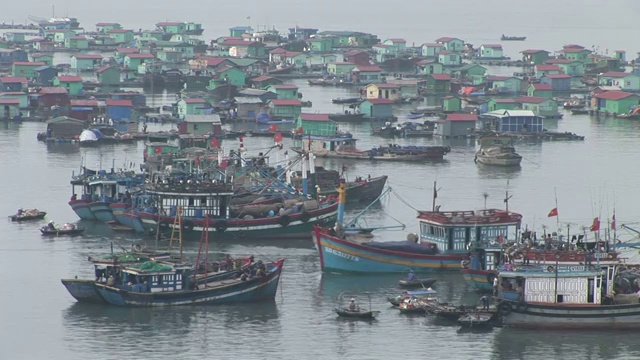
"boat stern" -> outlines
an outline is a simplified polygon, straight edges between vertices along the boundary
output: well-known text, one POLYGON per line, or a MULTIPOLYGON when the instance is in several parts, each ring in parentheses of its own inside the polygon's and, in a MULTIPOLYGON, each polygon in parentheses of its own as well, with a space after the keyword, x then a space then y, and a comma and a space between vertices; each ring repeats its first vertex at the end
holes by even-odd
POLYGON ((79 302, 98 303, 104 303, 105 301, 96 289, 94 280, 84 279, 61 279, 62 283, 70 294, 79 302))

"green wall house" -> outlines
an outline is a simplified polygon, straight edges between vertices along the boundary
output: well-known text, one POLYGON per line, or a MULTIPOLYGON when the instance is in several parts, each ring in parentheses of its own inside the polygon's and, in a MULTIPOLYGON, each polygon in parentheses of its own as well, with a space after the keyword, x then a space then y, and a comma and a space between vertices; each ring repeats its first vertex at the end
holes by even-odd
POLYGON ((561 73, 563 73, 573 77, 574 76, 583 76, 585 71, 585 64, 582 62, 573 60, 565 59, 551 59, 546 62, 548 64, 557 65, 561 69, 561 73))
POLYGON ((133 30, 121 29, 113 29, 107 32, 116 44, 130 44, 133 42, 134 38, 134 34, 133 30))
POLYGON ((20 100, 16 99, 6 99, 0 98, 0 119, 7 120, 11 120, 20 115, 20 100))
POLYGON ((162 32, 166 34, 181 34, 185 32, 186 30, 186 26, 187 24, 183 22, 160 22, 156 24, 157 29, 162 32))
POLYGON ((7 40, 8 41, 12 43, 17 44, 25 43, 27 42, 25 33, 17 32, 9 32, 4 34, 7 40))
POLYGON ((163 35, 162 31, 156 30, 144 30, 141 35, 141 39, 154 39, 160 41, 163 39, 163 35))
POLYGON ((639 95, 622 91, 607 91, 595 95, 596 101, 595 100, 597 110, 614 114, 620 114, 627 113, 640 105, 640 97, 639 95))
POLYGON ((182 98, 177 103, 177 111, 179 119, 184 119, 188 115, 201 115, 206 114, 204 110, 210 108, 210 105, 204 99, 200 98, 182 98))
POLYGON ((83 36, 71 36, 73 37, 66 38, 64 44, 65 48, 72 49, 85 50, 89 48, 89 39, 83 36))
POLYGON ((99 33, 103 34, 107 33, 112 30, 118 29, 122 29, 122 27, 119 23, 109 22, 102 22, 96 24, 96 31, 99 33))
POLYGON ((349 76, 351 72, 356 66, 354 63, 344 62, 332 62, 327 64, 327 72, 332 75, 339 76, 349 76))
POLYGON ((143 63, 152 62, 155 58, 154 54, 145 53, 143 54, 129 54, 124 57, 124 61, 123 63, 126 68, 131 69, 136 69, 143 63))
POLYGON ((187 43, 182 43, 162 41, 155 42, 157 49, 162 50, 172 50, 177 51, 181 53, 183 58, 191 58, 195 57, 195 45, 187 43))
POLYGON ((475 64, 467 64, 462 66, 451 70, 452 75, 460 79, 467 79, 471 80, 474 85, 481 84, 484 80, 485 75, 487 69, 481 65, 475 64))
POLYGON ((36 62, 44 63, 47 66, 53 66, 53 56, 54 55, 50 54, 35 53, 30 55, 31 59, 31 61, 36 62))
POLYGON ((281 84, 284 82, 282 80, 269 76, 265 75, 261 75, 250 80, 249 83, 255 88, 260 89, 264 89, 271 85, 276 85, 281 84))
POLYGON ((264 57, 267 55, 265 47, 265 44, 255 41, 246 41, 242 40, 228 39, 218 45, 228 50, 228 56, 235 57, 252 57, 257 58, 264 57))
POLYGON ((358 108, 361 113, 363 113, 366 118, 383 120, 387 119, 391 119, 393 116, 393 110, 392 106, 394 103, 394 101, 389 99, 367 99, 359 104, 358 108))
POLYGON ((230 33, 230 37, 241 37, 245 34, 249 34, 253 33, 253 29, 249 26, 237 26, 229 29, 230 33))
POLYGON ((94 69, 97 65, 101 63, 102 59, 103 59, 101 55, 97 54, 74 54, 71 58, 71 68, 78 70, 89 70, 94 69))
POLYGON ((213 80, 217 80, 237 86, 244 86, 246 83, 246 74, 241 70, 234 67, 228 66, 223 67, 215 70, 215 76, 213 80))
POLYGON ((462 51, 464 46, 464 42, 460 39, 451 37, 442 37, 438 39, 437 38, 436 43, 444 44, 443 45, 445 50, 447 50, 453 52, 458 52, 462 51))
POLYGON ((442 64, 444 66, 460 66, 462 62, 462 60, 460 54, 447 50, 443 50, 437 54, 438 58, 438 62, 442 64))
POLYGON ((548 98, 522 96, 515 99, 519 103, 522 110, 529 110, 533 111, 535 115, 545 117, 550 117, 555 118, 558 114, 558 105, 556 101, 548 98))
POLYGON ((460 98, 453 96, 446 96, 442 98, 442 106, 443 112, 447 113, 454 112, 460 112, 462 108, 462 102, 460 98))
POLYGON ((382 81, 382 70, 380 67, 373 65, 359 65, 351 71, 351 79, 356 83, 361 84, 376 83, 382 81))
POLYGON ((27 108, 29 104, 29 96, 26 92, 18 91, 12 91, 10 92, 1 92, 0 95, 0 99, 14 99, 18 100, 18 104, 19 108, 27 108))
POLYGON ((108 66, 104 66, 97 70, 96 73, 97 81, 101 87, 119 87, 120 83, 120 70, 116 67, 108 66))
POLYGON ((451 88, 451 79, 450 75, 446 74, 432 74, 426 77, 426 89, 427 93, 446 93, 450 92, 451 88))
POLYGON ((56 43, 60 44, 64 44, 66 39, 70 37, 75 36, 75 32, 70 30, 51 30, 51 31, 44 32, 48 35, 47 36, 52 38, 53 42, 56 43))
POLYGON ((538 64, 540 65, 535 65, 535 76, 539 79, 547 75, 554 75, 561 74, 562 72, 561 68, 559 66, 551 64, 538 64))
POLYGON ((444 74, 444 68, 442 64, 436 61, 422 60, 415 65, 419 74, 423 75, 440 74, 444 74))
POLYGON ((309 45, 310 51, 315 52, 330 52, 334 49, 333 48, 331 39, 325 38, 319 37, 321 38, 312 38, 306 41, 309 45))
POLYGON ((77 96, 82 94, 83 86, 83 79, 79 76, 71 76, 59 75, 53 79, 52 86, 65 88, 71 96, 77 96))
POLYGON ((598 84, 604 86, 616 86, 620 87, 620 89, 628 91, 640 91, 640 76, 633 73, 619 72, 607 72, 602 74, 598 75, 598 84))
POLYGON ((530 84, 527 90, 527 96, 532 97, 548 98, 552 98, 553 96, 553 90, 552 85, 548 84, 530 84))
POLYGON ((520 51, 523 57, 522 59, 525 63, 534 65, 543 64, 549 59, 549 52, 544 50, 528 49, 529 50, 520 51))
POLYGON ((301 109, 302 105, 300 100, 295 99, 275 99, 270 101, 270 105, 271 117, 274 119, 298 119, 301 113, 301 109))
POLYGON ((429 58, 436 58, 438 53, 444 50, 445 50, 444 45, 439 43, 426 43, 422 45, 420 50, 422 57, 429 58))
POLYGON ((380 42, 376 35, 361 32, 349 31, 334 31, 330 30, 317 33, 316 36, 328 38, 332 40, 332 45, 334 48, 339 47, 353 47, 370 48, 374 45, 380 42))
POLYGON ((393 47, 396 54, 402 53, 406 51, 406 41, 405 39, 397 38, 392 38, 384 41, 383 44, 388 45, 393 47))
POLYGON ((299 99, 298 86, 291 84, 280 84, 278 85, 271 85, 266 88, 266 90, 276 93, 279 99, 299 99))
POLYGON ((579 61, 585 63, 589 62, 590 60, 588 56, 593 52, 580 46, 568 46, 570 47, 565 46, 562 51, 566 59, 570 60, 579 61))
POLYGON ((493 98, 495 99, 490 99, 487 105, 488 112, 499 110, 515 110, 519 108, 518 102, 514 99, 507 99, 501 98, 497 99, 493 98))
POLYGON ((140 53, 140 49, 136 47, 117 47, 114 53, 114 56, 115 60, 119 62, 119 63, 124 61, 124 57, 127 55, 132 54, 136 54, 140 53))
POLYGON ((520 93, 521 89, 521 79, 513 77, 503 76, 488 76, 486 81, 490 84, 490 88, 498 91, 502 93, 520 93))
POLYGON ((12 62, 12 76, 17 77, 25 77, 28 79, 32 79, 36 77, 35 69, 42 66, 47 65, 43 62, 12 62))
POLYGON ((301 113, 297 121, 296 129, 302 129, 302 135, 325 136, 334 136, 337 132, 337 124, 329 119, 329 114, 311 113, 301 113))
POLYGON ((484 44, 480 46, 479 53, 479 57, 482 59, 500 59, 504 58, 504 55, 502 45, 498 44, 484 44))
POLYGON ((156 57, 157 55, 158 60, 165 62, 173 63, 177 63, 182 61, 182 53, 178 51, 174 50, 161 50, 157 52, 156 57))

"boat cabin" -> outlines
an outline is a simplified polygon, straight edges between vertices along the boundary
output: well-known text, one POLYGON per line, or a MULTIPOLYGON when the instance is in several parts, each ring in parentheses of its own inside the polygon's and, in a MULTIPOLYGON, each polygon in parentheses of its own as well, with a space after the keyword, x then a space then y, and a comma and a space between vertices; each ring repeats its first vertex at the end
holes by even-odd
POLYGON ((156 155, 173 154, 177 153, 180 149, 179 145, 167 143, 157 142, 151 142, 145 144, 145 148, 143 156, 146 161, 150 157, 156 155))
POLYGON ((122 268, 120 274, 121 277, 117 287, 124 290, 135 292, 151 293, 162 292, 172 292, 190 288, 189 280, 192 273, 192 267, 189 265, 150 260, 142 263, 134 264, 122 268))
POLYGON ((229 213, 228 209, 231 197, 234 194, 232 184, 206 179, 203 177, 197 180, 195 176, 194 179, 186 178, 166 178, 147 187, 147 194, 151 195, 153 204, 155 205, 152 212, 157 212, 163 215, 176 217, 179 206, 182 210, 182 217, 188 217, 202 219, 208 214, 213 218, 227 218, 229 213))
MULTIPOLYGON (((436 209, 436 211, 420 211, 418 217, 420 225, 420 242, 435 244, 440 253, 462 253, 467 252, 473 247, 481 247, 486 248, 510 241, 515 241, 520 229, 522 214, 496 209, 490 209, 471 211, 458 211, 442 212, 436 209)), ((489 259, 492 263, 495 259, 489 259)))
POLYGON ((582 265, 576 265, 569 271, 557 271, 557 268, 550 271, 544 267, 532 270, 512 271, 500 271, 499 276, 499 285, 498 298, 509 301, 518 302, 554 304, 552 303, 585 304, 601 304, 605 296, 613 291, 616 266, 608 266, 605 271, 591 270, 593 267, 582 265))
POLYGON ((314 136, 310 136, 302 139, 302 147, 304 150, 319 151, 356 151, 356 141, 358 140, 351 137, 328 137, 314 136))

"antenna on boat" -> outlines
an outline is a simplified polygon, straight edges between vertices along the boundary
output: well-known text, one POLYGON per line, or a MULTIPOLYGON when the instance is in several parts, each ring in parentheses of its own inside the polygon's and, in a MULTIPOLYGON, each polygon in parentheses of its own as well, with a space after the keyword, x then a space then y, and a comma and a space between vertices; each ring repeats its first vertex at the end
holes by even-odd
POLYGON ((433 212, 436 212, 436 202, 438 191, 441 189, 437 189, 437 183, 438 182, 434 181, 433 192, 432 209, 433 212))
POLYGON ((505 197, 504 201, 505 205, 505 208, 508 213, 509 210, 509 200, 511 199, 512 195, 509 195, 508 187, 509 185, 509 180, 507 180, 507 188, 505 192, 505 197))
POLYGON ((484 208, 486 211, 487 207, 487 200, 489 196, 489 194, 487 192, 483 192, 484 204, 484 208))

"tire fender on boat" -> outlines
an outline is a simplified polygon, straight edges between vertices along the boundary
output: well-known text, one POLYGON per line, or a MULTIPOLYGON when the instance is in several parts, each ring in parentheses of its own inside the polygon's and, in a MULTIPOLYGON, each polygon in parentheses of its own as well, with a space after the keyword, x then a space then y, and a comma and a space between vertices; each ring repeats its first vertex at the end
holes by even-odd
POLYGON ((225 232, 228 226, 226 221, 222 220, 221 221, 217 221, 215 225, 214 226, 217 232, 225 232))
POLYGON ((502 302, 499 306, 498 309, 501 316, 507 316, 511 314, 512 310, 512 308, 510 304, 506 302, 502 302))
POLYGON ((529 305, 524 302, 520 302, 516 307, 516 309, 517 311, 522 313, 527 311, 529 305))
POLYGON ((300 219, 301 221, 305 223, 309 221, 311 219, 311 215, 307 212, 305 211, 301 214, 300 219))
POLYGON ((184 221, 182 225, 182 229, 186 231, 192 231, 194 227, 194 226, 193 222, 189 221, 184 221))
POLYGON ((278 222, 281 226, 286 227, 291 221, 290 217, 287 215, 283 215, 279 217, 278 222))
POLYGON ((547 269, 548 272, 554 272, 554 267, 552 266, 548 266, 547 269))
POLYGON ((594 271, 596 270, 596 267, 594 265, 590 265, 589 268, 589 270, 594 271))
POLYGON ((132 250, 136 252, 138 252, 142 251, 143 248, 142 245, 138 244, 133 244, 132 246, 132 250))

